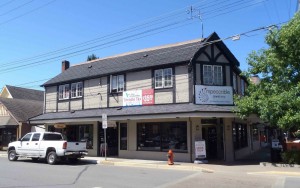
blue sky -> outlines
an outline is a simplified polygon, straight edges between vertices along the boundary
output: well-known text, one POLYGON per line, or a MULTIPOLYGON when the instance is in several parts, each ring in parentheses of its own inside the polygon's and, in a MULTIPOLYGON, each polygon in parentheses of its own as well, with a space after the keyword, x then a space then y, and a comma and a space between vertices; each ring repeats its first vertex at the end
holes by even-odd
MULTIPOLYGON (((48 79, 60 73, 62 60, 69 60, 71 65, 80 63, 85 61, 88 55, 93 53, 100 57, 104 57, 141 49, 199 38, 202 36, 201 21, 198 16, 200 12, 204 28, 204 38, 216 31, 221 39, 261 27, 288 21, 295 13, 297 0, 163 0, 129 0, 125 1, 87 0, 0 0, 0 87, 7 85, 12 85, 37 89, 44 89, 38 86, 42 84, 48 79), (191 5, 193 9, 193 15, 189 12, 191 5), (91 40, 93 43, 83 43, 91 40)), ((226 40, 224 42, 241 63, 240 69, 247 70, 246 58, 250 52, 265 47, 264 38, 266 31, 262 31, 250 33, 246 36, 241 36, 239 41, 226 40)))

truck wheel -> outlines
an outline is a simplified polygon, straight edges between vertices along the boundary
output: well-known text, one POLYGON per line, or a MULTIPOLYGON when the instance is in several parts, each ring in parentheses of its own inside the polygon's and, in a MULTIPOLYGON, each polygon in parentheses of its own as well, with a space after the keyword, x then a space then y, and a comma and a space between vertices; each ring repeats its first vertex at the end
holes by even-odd
POLYGON ((10 150, 8 154, 8 157, 9 161, 16 161, 18 158, 16 154, 16 151, 14 150, 10 150))
POLYGON ((48 153, 47 158, 47 163, 51 165, 52 165, 56 164, 57 160, 57 156, 55 151, 52 151, 48 153))

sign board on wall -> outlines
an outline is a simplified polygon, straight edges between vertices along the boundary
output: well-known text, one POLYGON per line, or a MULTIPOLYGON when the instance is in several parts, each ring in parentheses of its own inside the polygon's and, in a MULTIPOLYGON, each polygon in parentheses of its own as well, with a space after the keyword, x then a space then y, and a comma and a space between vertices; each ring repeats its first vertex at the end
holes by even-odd
POLYGON ((201 141, 195 141, 195 158, 200 159, 205 159, 206 157, 206 150, 205 141, 203 140, 201 141))
POLYGON ((199 85, 195 85, 195 100, 196 104, 216 104, 233 105, 233 90, 231 86, 209 86, 199 85))
POLYGON ((152 89, 143 89, 143 90, 125 91, 123 93, 123 106, 134 106, 149 105, 153 105, 154 103, 154 90, 152 89))

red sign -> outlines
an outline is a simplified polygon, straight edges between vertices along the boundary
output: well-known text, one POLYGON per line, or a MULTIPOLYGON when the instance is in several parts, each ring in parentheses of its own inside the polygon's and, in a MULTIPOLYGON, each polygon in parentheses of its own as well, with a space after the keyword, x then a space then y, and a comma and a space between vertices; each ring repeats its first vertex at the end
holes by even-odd
POLYGON ((154 105, 154 89, 143 89, 142 92, 142 103, 143 107, 145 105, 154 105))

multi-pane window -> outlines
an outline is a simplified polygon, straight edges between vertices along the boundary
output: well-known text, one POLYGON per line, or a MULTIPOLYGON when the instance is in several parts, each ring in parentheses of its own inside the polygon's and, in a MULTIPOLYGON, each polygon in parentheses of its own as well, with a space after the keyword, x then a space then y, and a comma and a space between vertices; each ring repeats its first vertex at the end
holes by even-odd
POLYGON ((233 73, 233 87, 235 93, 237 90, 237 77, 235 73, 233 73))
POLYGON ((60 85, 59 88, 59 100, 68 99, 69 99, 69 84, 64 84, 66 85, 60 85))
POLYGON ((161 69, 155 70, 155 88, 168 88, 173 86, 172 78, 173 74, 172 72, 172 68, 168 68, 164 69, 161 69))
POLYGON ((124 90, 124 75, 114 75, 116 76, 111 75, 110 85, 111 85, 110 91, 113 93, 119 92, 123 92, 124 90))
POLYGON ((223 77, 222 66, 214 65, 203 65, 203 84, 208 85, 223 85, 223 77))
POLYGON ((78 82, 76 83, 72 83, 71 86, 71 98, 75 98, 82 97, 83 91, 82 93, 83 87, 83 86, 82 82, 78 82))

